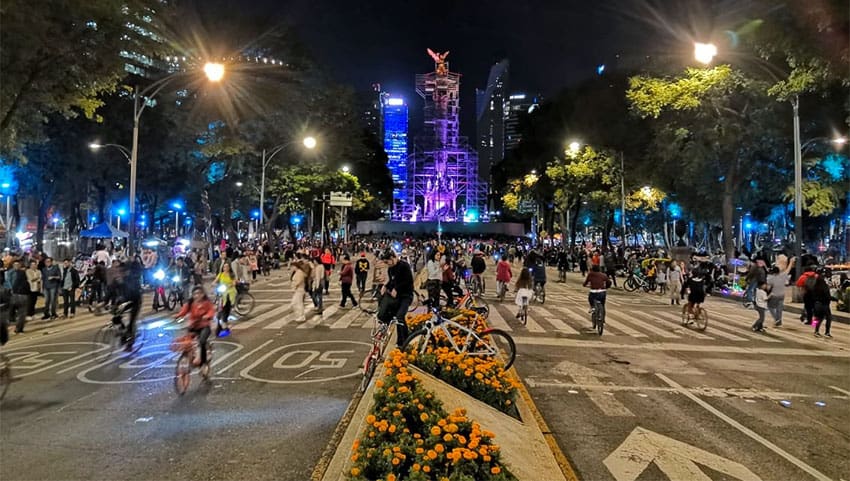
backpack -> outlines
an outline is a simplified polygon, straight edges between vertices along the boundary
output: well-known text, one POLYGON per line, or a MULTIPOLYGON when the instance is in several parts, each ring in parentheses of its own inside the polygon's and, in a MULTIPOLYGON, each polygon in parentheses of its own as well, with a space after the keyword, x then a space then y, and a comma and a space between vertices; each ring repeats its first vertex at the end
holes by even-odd
POLYGON ((817 275, 808 275, 804 283, 804 289, 809 292, 813 291, 815 287, 817 279, 817 275))

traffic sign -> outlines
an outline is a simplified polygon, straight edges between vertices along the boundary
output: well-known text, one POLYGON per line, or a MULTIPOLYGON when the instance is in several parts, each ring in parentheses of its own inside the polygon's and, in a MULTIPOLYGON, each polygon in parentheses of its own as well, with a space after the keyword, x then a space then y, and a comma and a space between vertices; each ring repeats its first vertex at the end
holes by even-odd
POLYGON ((329 199, 329 206, 338 206, 351 207, 353 198, 351 192, 331 192, 329 199))

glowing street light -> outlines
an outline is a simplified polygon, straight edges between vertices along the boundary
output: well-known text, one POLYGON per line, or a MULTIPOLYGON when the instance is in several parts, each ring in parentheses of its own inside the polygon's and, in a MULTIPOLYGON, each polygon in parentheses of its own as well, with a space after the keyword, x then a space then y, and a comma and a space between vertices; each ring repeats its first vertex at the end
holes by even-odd
POLYGON ((350 171, 350 170, 349 166, 345 165, 346 166, 343 166, 341 170, 345 173, 349 173, 350 171))
MULTIPOLYGON (((262 153, 261 174, 260 199, 258 226, 262 226, 264 221, 264 209, 265 173, 268 165, 274 156, 287 147, 293 144, 296 141, 290 141, 269 149, 270 152, 267 155, 267 149, 263 149, 262 153)), ((302 139, 302 143, 305 148, 312 150, 317 146, 317 141, 315 137, 311 136, 307 136, 302 139)))
POLYGON ((317 145, 317 141, 314 137, 310 136, 308 136, 303 139, 303 144, 306 148, 310 149, 314 149, 317 145))
POLYGON ((225 72, 225 68, 223 64, 219 63, 211 62, 207 62, 204 67, 203 70, 208 79, 213 82, 219 82, 223 77, 225 72))
POLYGON ((574 141, 569 144, 569 151, 574 154, 578 152, 581 146, 580 142, 574 141))
POLYGON ((713 59, 718 53, 717 47, 711 43, 706 43, 694 42, 694 58, 699 62, 706 65, 711 63, 713 59))

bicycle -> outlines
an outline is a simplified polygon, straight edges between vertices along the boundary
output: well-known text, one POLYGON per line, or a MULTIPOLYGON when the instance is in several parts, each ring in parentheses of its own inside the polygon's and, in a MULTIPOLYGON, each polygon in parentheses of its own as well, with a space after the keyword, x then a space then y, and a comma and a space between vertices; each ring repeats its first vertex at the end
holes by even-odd
POLYGON ((456 298, 454 306, 458 308, 462 308, 474 311, 485 319, 489 318, 489 305, 480 297, 474 296, 470 290, 467 290, 462 297, 458 299, 456 298))
POLYGON ((96 347, 94 353, 99 357, 105 357, 98 354, 102 351, 97 347, 104 345, 110 348, 106 350, 105 356, 109 356, 119 348, 128 344, 132 344, 132 349, 128 352, 135 355, 144 346, 146 339, 146 333, 144 329, 139 329, 138 321, 134 326, 133 333, 128 333, 123 317, 132 309, 132 302, 127 301, 115 306, 112 311, 112 316, 109 322, 96 331, 94 340, 96 347))
POLYGON ((427 347, 435 344, 437 332, 444 334, 450 347, 457 352, 472 356, 482 356, 493 357, 502 355, 505 363, 504 369, 509 369, 512 365, 516 356, 515 342, 510 335, 499 329, 488 328, 478 332, 474 329, 462 325, 452 319, 448 319, 441 316, 438 309, 433 309, 431 319, 424 322, 424 326, 411 333, 403 344, 402 350, 406 352, 411 349, 416 352, 424 353, 427 347), (460 344, 456 341, 452 331, 459 334, 460 344))
POLYGON ((497 294, 500 302, 504 302, 504 299, 506 295, 508 287, 508 283, 503 281, 498 281, 497 284, 498 293, 497 294))
POLYGON ((95 309, 94 303, 97 296, 95 290, 94 282, 92 276, 86 276, 80 286, 80 293, 76 301, 76 305, 79 306, 86 304, 89 312, 93 312, 95 309))
POLYGON ((527 296, 522 296, 521 300, 522 304, 520 306, 518 313, 517 318, 524 327, 527 323, 528 314, 529 300, 527 296))
POLYGON ((705 308, 703 308, 701 304, 692 305, 691 303, 687 303, 683 306, 682 313, 682 325, 687 326, 691 324, 695 325, 697 330, 703 331, 707 328, 708 320, 708 314, 705 308))
POLYGON ((649 292, 654 289, 654 285, 652 287, 645 277, 641 275, 637 275, 636 276, 634 272, 630 272, 627 277, 623 284, 623 289, 628 292, 632 292, 638 289, 638 288, 642 288, 645 292, 649 292))
MULTIPOLYGON (((191 381, 191 374, 196 356, 200 357, 198 337, 193 334, 189 333, 176 339, 172 342, 171 349, 180 354, 176 362, 174 384, 177 394, 182 396, 187 391, 191 381)), ((212 343, 208 340, 206 344, 207 358, 207 362, 199 367, 199 372, 204 382, 209 382, 211 371, 211 361, 213 352, 212 343)))
POLYGON ((236 296, 234 309, 239 315, 244 316, 248 315, 253 310, 255 303, 255 298, 249 291, 250 285, 245 282, 240 282, 236 284, 237 295, 236 296))
POLYGON ((184 290, 181 277, 178 275, 174 275, 171 280, 171 285, 169 289, 166 301, 166 305, 170 311, 178 306, 182 306, 184 303, 184 290))
POLYGON ((483 290, 483 282, 480 274, 472 274, 469 283, 469 290, 473 296, 478 297, 482 296, 483 290))
POLYGON ((605 316, 605 305, 599 299, 594 299, 593 306, 591 313, 591 317, 592 325, 593 329, 597 331, 598 335, 602 335, 604 330, 605 316))
POLYGON ((539 282, 535 282, 534 287, 534 292, 533 299, 537 302, 541 304, 545 304, 545 295, 546 297, 545 289, 545 285, 539 282))
POLYGON ((363 369, 363 376, 360 386, 360 392, 365 392, 374 373, 378 365, 384 358, 384 353, 390 338, 390 329, 393 325, 398 324, 398 320, 394 318, 388 323, 381 322, 375 315, 377 311, 361 308, 361 311, 369 314, 373 316, 374 322, 371 333, 372 347, 364 360, 363 369))
POLYGON ((153 276, 157 283, 153 293, 153 302, 152 307, 155 312, 157 312, 162 308, 173 310, 173 306, 169 306, 167 297, 163 283, 165 277, 165 273, 161 268, 153 274, 153 276))
POLYGON ((4 398, 12 382, 16 380, 12 375, 11 362, 2 350, 0 350, 0 401, 4 398))

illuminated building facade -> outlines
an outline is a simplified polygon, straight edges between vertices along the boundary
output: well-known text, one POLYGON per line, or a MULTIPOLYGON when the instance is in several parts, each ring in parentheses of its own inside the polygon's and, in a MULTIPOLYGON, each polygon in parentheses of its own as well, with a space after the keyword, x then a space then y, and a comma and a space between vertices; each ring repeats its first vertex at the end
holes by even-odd
POLYGON ((394 218, 407 221, 478 221, 480 213, 484 212, 484 199, 486 195, 486 184, 480 181, 478 174, 478 155, 459 131, 459 100, 460 74, 449 71, 446 59, 448 52, 440 54, 428 49, 428 53, 435 61, 435 71, 416 75, 416 91, 424 100, 424 133, 416 137, 412 152, 408 158, 409 182, 401 207, 395 211, 394 218))
POLYGON ((506 110, 506 118, 504 126, 504 151, 509 152, 517 147, 521 139, 521 119, 530 114, 539 107, 539 98, 523 93, 512 93, 508 99, 508 106, 506 110))
POLYGON ((508 101, 507 94, 509 82, 509 61, 504 59, 491 67, 485 89, 476 89, 477 150, 479 158, 479 170, 480 176, 492 184, 491 169, 504 158, 505 150, 505 124, 508 114, 508 101))
POLYGON ((394 204, 406 199, 405 193, 407 189, 408 171, 407 161, 408 153, 408 107, 403 98, 387 96, 382 99, 382 107, 383 145, 388 158, 387 166, 390 171, 394 184, 393 193, 394 204))

